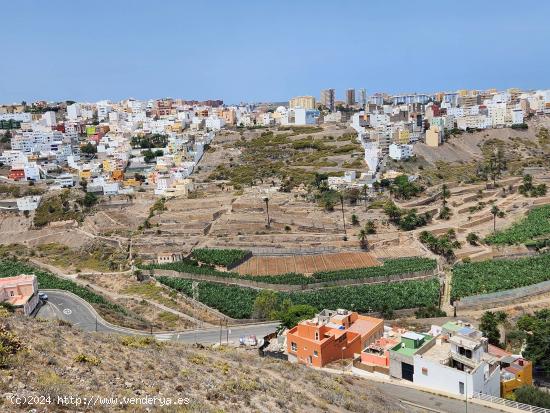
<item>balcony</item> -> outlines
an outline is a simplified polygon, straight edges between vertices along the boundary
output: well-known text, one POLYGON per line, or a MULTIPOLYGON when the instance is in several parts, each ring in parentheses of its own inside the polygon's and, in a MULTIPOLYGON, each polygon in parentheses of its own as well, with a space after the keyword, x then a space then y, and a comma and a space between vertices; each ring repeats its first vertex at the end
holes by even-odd
POLYGON ((476 367, 478 363, 471 359, 457 353, 452 352, 450 356, 452 359, 472 368, 476 367))

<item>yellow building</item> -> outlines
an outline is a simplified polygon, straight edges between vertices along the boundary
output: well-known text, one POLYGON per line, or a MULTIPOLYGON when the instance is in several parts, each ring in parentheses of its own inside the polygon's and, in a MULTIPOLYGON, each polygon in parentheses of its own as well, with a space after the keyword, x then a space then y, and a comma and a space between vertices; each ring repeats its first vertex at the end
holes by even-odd
POLYGON ((442 132, 440 128, 436 126, 432 126, 431 128, 426 131, 425 142, 427 146, 433 147, 437 147, 441 144, 442 140, 442 132))
POLYGON ((501 397, 506 398, 512 395, 515 390, 524 386, 529 386, 533 384, 532 363, 524 358, 513 356, 507 351, 493 345, 488 345, 488 352, 493 356, 498 358, 501 370, 501 378, 500 383, 501 397))
POLYGON ((135 187, 140 185, 141 184, 140 181, 139 181, 134 178, 131 178, 124 180, 124 186, 128 186, 135 187))
POLYGON ((403 144, 408 144, 410 139, 410 131, 407 129, 400 129, 398 132, 397 139, 398 143, 403 144))
POLYGON ((108 159, 104 159, 102 163, 103 170, 106 172, 110 172, 113 170, 113 166, 110 160, 108 159))
POLYGON ((186 178, 180 179, 175 181, 172 185, 165 190, 166 195, 181 196, 186 196, 194 190, 194 185, 192 179, 186 178))
POLYGON ((306 109, 315 109, 315 98, 312 96, 299 96, 292 98, 289 102, 289 107, 291 108, 300 107, 306 109))
POLYGON ((91 170, 89 169, 82 169, 79 173, 79 177, 82 179, 89 180, 91 179, 91 170))

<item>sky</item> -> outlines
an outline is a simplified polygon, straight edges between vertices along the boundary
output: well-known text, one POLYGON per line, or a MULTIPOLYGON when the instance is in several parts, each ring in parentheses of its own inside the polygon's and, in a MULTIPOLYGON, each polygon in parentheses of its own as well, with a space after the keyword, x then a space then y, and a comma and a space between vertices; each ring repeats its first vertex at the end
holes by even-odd
POLYGON ((298 95, 319 96, 320 89, 335 88, 337 98, 342 98, 347 88, 365 88, 369 95, 376 92, 399 93, 518 87, 525 89, 550 88, 550 1, 538 0, 438 0, 323 1, 297 0, 260 1, 108 0, 83 1, 77 0, 16 0, 2 3, 0 30, 3 57, 0 66, 0 102, 73 100, 78 101, 118 100, 130 97, 145 99, 168 97, 191 99, 223 99, 225 103, 283 101, 298 95))

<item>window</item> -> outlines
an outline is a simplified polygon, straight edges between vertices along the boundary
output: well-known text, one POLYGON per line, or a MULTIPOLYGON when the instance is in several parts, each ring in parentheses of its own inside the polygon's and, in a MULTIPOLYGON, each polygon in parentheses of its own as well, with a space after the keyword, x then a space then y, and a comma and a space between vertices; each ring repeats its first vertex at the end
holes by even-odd
POLYGON ((313 353, 314 357, 318 357, 318 352, 315 350, 313 353))
POLYGON ((295 352, 296 350, 297 352, 297 346, 295 342, 291 342, 291 351, 295 352))
POLYGON ((13 297, 14 295, 14 291, 10 291, 10 296, 13 297))
POLYGON ((317 330, 315 333, 315 340, 317 340, 318 342, 319 338, 319 333, 317 330))
POLYGON ((465 388, 464 382, 459 382, 459 390, 460 394, 464 394, 465 388))
POLYGON ((422 374, 426 376, 428 375, 428 369, 426 368, 422 368, 422 374))

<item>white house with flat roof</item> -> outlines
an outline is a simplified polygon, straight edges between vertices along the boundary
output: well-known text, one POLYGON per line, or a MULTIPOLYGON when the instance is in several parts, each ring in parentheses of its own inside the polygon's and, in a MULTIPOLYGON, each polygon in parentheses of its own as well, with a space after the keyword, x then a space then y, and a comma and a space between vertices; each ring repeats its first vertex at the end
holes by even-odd
POLYGON ((414 365, 413 382, 418 385, 451 394, 472 396, 474 392, 500 397, 500 366, 497 358, 488 352, 488 340, 480 331, 467 326, 462 326, 456 323, 449 322, 444 325, 441 333, 435 340, 435 344, 423 351, 418 351, 414 356, 414 365))

